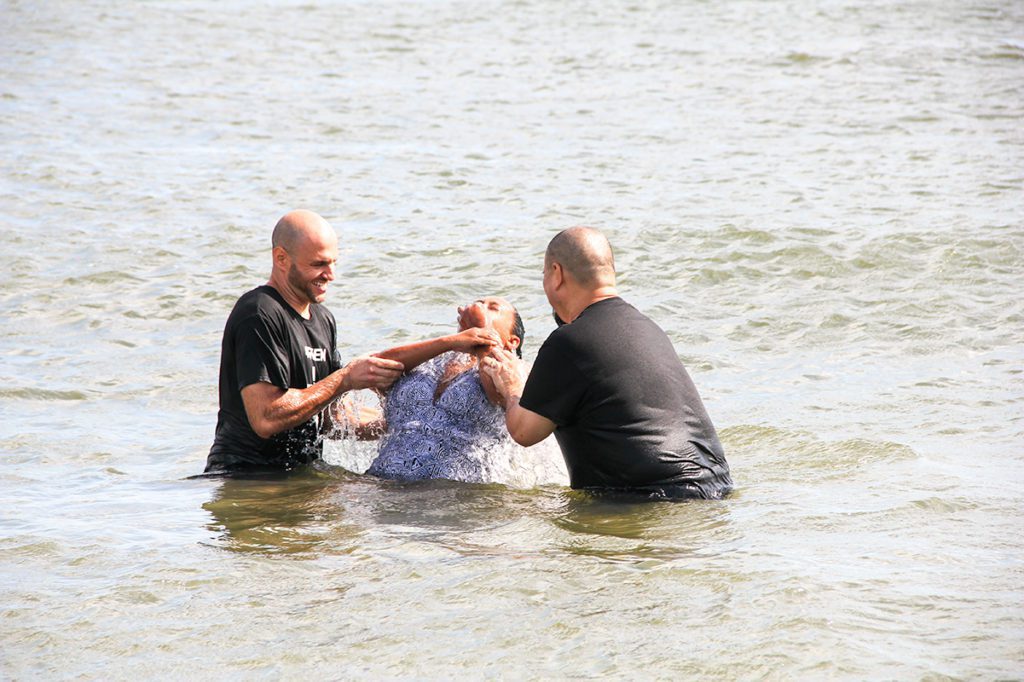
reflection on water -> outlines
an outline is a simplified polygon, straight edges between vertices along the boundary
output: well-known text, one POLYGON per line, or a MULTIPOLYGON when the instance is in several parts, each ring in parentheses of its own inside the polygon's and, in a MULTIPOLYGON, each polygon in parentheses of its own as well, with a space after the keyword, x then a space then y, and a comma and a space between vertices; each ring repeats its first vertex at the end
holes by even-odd
POLYGON ((409 529, 419 533, 461 533, 476 532, 501 526, 528 513, 533 496, 530 492, 512 489, 500 484, 480 484, 438 480, 405 482, 372 479, 373 489, 367 491, 367 495, 358 501, 369 522, 393 528, 409 529))
POLYGON ((341 541, 350 541, 359 535, 358 530, 345 522, 342 509, 333 493, 333 479, 310 471, 279 478, 243 479, 223 479, 210 500, 201 506, 213 516, 208 528, 218 534, 224 548, 234 551, 273 554, 293 554, 312 553, 318 550, 336 550, 341 541))
MULTIPOLYGON (((493 533, 522 519, 547 513, 536 501, 550 495, 560 498, 561 488, 518 490, 499 484, 475 484, 442 480, 402 482, 355 474, 337 466, 321 463, 301 471, 275 477, 220 479, 210 500, 201 506, 213 516, 208 528, 216 533, 223 547, 235 551, 275 554, 329 554, 351 551, 357 538, 368 531, 391 538, 427 540, 469 554, 476 553, 473 537, 493 533)), ((486 552, 486 542, 479 548, 486 552)))
POLYGON ((703 554, 710 545, 720 550, 737 534, 730 521, 730 508, 727 501, 692 500, 688 501, 657 501, 598 496, 576 491, 565 493, 565 503, 560 513, 550 517, 551 524, 568 533, 559 544, 567 553, 628 562, 664 561, 703 554))
POLYGON ((473 484, 443 480, 400 482, 353 474, 338 467, 324 465, 277 478, 220 480, 204 508, 212 517, 206 527, 217 535, 219 546, 232 551, 276 555, 334 555, 417 541, 467 557, 502 555, 533 557, 558 555, 587 556, 619 562, 664 561, 701 554, 711 544, 721 549, 733 533, 728 503, 720 501, 667 502, 600 496, 555 486, 525 490, 495 484, 473 484))

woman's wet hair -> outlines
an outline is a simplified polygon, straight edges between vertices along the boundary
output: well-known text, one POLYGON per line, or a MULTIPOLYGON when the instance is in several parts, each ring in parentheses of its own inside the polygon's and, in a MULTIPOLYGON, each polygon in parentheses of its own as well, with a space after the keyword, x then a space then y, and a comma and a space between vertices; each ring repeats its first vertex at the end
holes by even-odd
POLYGON ((522 359, 522 347, 525 340, 525 327, 522 319, 517 309, 513 306, 514 318, 514 322, 512 330, 512 334, 520 338, 520 342, 516 349, 516 353, 518 358, 522 359))

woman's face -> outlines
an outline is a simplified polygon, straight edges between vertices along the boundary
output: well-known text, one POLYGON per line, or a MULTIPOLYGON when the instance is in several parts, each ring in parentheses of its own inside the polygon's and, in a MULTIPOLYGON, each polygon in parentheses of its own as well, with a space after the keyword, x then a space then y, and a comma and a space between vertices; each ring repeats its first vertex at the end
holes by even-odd
POLYGON ((458 308, 458 323, 460 331, 474 327, 491 328, 498 332, 506 349, 512 350, 519 345, 520 339, 512 334, 515 322, 514 309, 508 301, 498 297, 484 297, 458 308))

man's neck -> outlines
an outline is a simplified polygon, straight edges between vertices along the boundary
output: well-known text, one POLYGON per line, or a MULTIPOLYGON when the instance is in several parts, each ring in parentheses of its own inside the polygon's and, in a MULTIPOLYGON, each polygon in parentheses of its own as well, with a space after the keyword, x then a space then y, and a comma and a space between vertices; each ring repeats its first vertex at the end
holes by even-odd
POLYGON ((267 285, 275 289, 290 307, 306 320, 310 319, 310 306, 309 302, 295 295, 287 285, 275 281, 273 276, 268 280, 267 285))
POLYGON ((617 289, 613 286, 606 286, 584 292, 574 300, 569 311, 570 317, 565 321, 572 322, 587 308, 597 302, 618 296, 617 289))

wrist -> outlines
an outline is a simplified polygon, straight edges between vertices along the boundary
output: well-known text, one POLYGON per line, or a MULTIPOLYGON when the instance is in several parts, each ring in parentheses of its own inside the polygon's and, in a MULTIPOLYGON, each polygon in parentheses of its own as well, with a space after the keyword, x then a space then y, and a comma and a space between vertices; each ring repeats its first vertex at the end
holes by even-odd
POLYGON ((510 396, 514 396, 517 402, 521 397, 524 391, 525 385, 523 381, 519 380, 515 380, 509 385, 508 389, 508 393, 510 396))
POLYGON ((351 382, 349 366, 347 364, 337 371, 340 375, 337 389, 335 393, 338 396, 351 390, 351 382))

